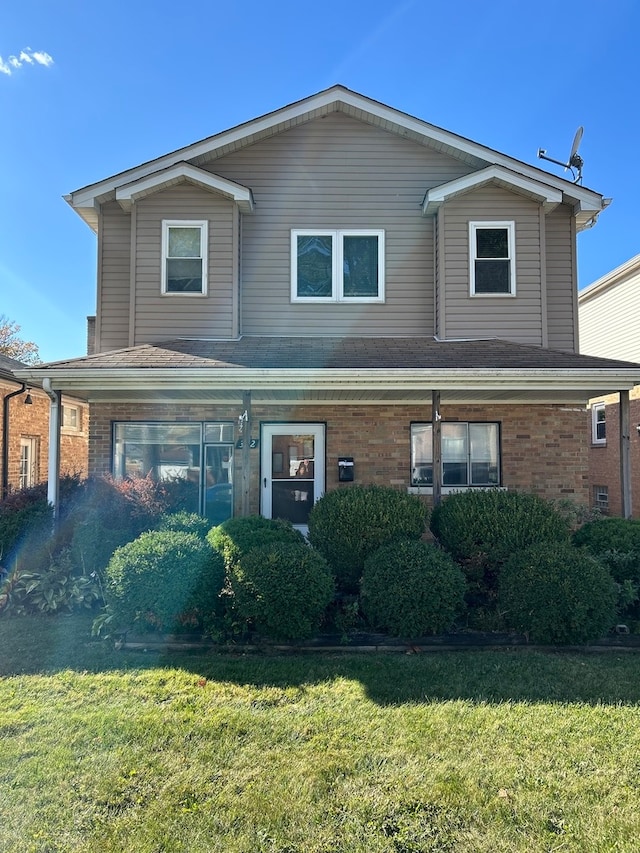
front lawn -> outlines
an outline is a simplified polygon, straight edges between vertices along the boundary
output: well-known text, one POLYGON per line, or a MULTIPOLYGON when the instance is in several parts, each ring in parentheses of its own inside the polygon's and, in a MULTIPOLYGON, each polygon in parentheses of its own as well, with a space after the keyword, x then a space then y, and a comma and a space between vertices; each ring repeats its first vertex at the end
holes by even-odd
POLYGON ((525 650, 414 654, 296 654, 277 656, 116 652, 108 644, 89 641, 87 621, 69 617, 42 619, 0 617, 0 802, 0 850, 15 852, 185 853, 369 853, 567 851, 637 851, 640 832, 640 659, 636 653, 552 654, 525 650))

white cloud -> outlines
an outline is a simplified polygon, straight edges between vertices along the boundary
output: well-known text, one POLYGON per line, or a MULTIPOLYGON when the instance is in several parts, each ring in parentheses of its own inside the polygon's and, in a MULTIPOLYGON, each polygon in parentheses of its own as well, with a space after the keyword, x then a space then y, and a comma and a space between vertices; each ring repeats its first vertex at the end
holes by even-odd
POLYGON ((18 55, 10 55, 6 61, 0 55, 0 73, 11 76, 14 71, 26 64, 31 65, 35 64, 48 67, 53 64, 54 60, 48 53, 41 51, 34 51, 30 48, 23 48, 18 55))

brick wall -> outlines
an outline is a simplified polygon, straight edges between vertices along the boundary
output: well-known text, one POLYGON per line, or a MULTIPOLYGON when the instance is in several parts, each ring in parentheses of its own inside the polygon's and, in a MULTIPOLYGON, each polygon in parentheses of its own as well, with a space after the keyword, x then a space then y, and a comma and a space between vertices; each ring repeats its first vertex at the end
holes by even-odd
MULTIPOLYGON (((503 485, 509 488, 531 491, 548 498, 567 497, 585 505, 589 503, 588 480, 588 435, 584 428, 585 408, 557 405, 533 405, 487 406, 442 406, 443 420, 480 421, 499 421, 501 425, 502 473, 503 485)), ((262 406, 254 404, 252 437, 258 437, 260 421, 273 422, 301 421, 326 423, 327 489, 338 488, 338 456, 353 456, 355 465, 355 482, 408 487, 410 479, 410 424, 414 421, 429 421, 432 417, 430 403, 423 406, 262 406)), ((146 420, 154 421, 225 420, 236 421, 242 406, 122 404, 93 404, 91 410, 89 470, 96 474, 110 472, 112 459, 111 421, 146 420)), ((258 512, 259 476, 259 449, 251 450, 252 478, 252 512, 258 512)), ((235 452, 236 483, 240 483, 241 453, 235 452)))
MULTIPOLYGON (((10 491, 19 488, 20 481, 19 476, 21 439, 33 439, 36 450, 35 480, 37 483, 46 481, 48 476, 49 431, 49 399, 44 392, 31 389, 32 404, 27 406, 24 402, 26 394, 18 395, 9 400, 9 428, 8 481, 10 491)), ((84 477, 88 471, 88 406, 82 402, 63 398, 63 404, 78 406, 80 422, 78 429, 62 428, 60 445, 61 465, 61 473, 77 473, 84 477)), ((20 387, 15 383, 0 383, 0 393, 3 397, 20 387)), ((0 468, 2 463, 2 438, 0 433, 0 468)), ((0 408, 0 419, 3 412, 0 408)))
MULTIPOLYGON (((622 515, 622 504, 620 470, 620 452, 619 433, 620 411, 618 395, 611 395, 603 399, 605 403, 606 432, 607 440, 604 445, 589 445, 589 466, 590 504, 593 505, 593 487, 607 487, 609 503, 608 515, 618 516, 622 515)), ((632 502, 632 512, 634 517, 640 517, 640 436, 636 428, 640 421, 640 388, 634 388, 630 395, 630 443, 632 502)), ((592 433, 591 418, 591 410, 587 414, 587 433, 590 442, 592 433)))

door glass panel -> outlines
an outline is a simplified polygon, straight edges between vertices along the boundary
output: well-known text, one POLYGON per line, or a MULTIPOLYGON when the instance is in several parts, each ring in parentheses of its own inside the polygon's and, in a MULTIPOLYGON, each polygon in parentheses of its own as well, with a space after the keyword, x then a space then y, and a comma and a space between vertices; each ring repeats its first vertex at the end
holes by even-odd
POLYGON ((205 481, 204 504, 204 516, 210 520, 213 526, 220 524, 233 515, 232 461, 233 445, 207 445, 205 449, 205 466, 204 473, 205 481))
POLYGON ((309 433, 299 434, 273 434, 271 441, 271 517, 287 519, 296 525, 307 524, 309 513, 316 499, 315 472, 316 436, 309 433))

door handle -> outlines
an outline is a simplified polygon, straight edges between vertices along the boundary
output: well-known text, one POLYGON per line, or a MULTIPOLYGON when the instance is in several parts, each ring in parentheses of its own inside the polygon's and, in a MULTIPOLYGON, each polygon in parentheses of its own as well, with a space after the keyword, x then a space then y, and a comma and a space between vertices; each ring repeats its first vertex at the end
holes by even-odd
POLYGON ((267 486, 267 479, 266 476, 263 480, 263 483, 265 489, 267 486))

